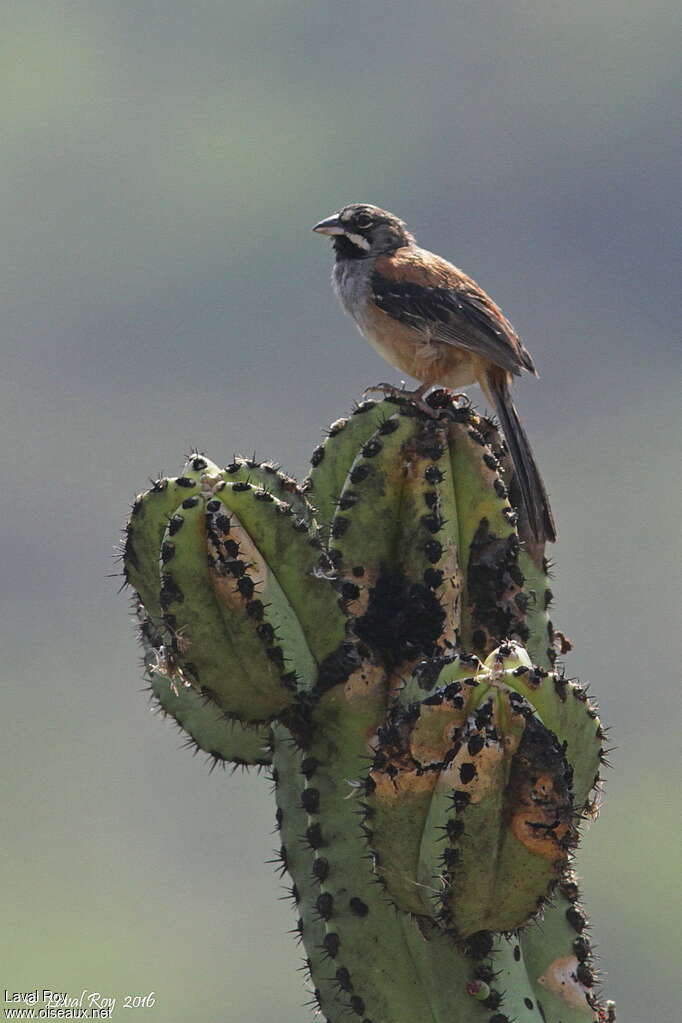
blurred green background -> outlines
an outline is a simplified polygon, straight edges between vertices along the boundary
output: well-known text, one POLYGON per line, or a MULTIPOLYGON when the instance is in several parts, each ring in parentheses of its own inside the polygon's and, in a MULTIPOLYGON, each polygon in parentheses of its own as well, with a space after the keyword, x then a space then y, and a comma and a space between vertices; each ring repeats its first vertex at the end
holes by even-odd
POLYGON ((300 476, 324 425, 346 412, 365 386, 391 376, 338 310, 328 283, 330 252, 309 226, 347 201, 371 201, 402 214, 422 242, 466 268, 501 302, 535 357, 543 379, 520 384, 518 397, 558 514, 556 621, 576 642, 568 672, 592 681, 617 747, 602 818, 587 834, 579 863, 608 982, 625 1022, 677 1019, 679 904, 676 754, 679 729, 676 537, 678 529, 679 337, 679 9, 667 0, 412 2, 97 0, 6 0, 0 37, 2 370, 0 384, 5 490, 2 530, 3 765, 5 862, 1 988, 93 989, 118 997, 156 991, 156 1005, 136 1015, 169 1023, 309 1022, 290 925, 293 919, 266 859, 276 843, 268 785, 264 778, 215 774, 180 750, 177 732, 148 713, 124 595, 117 596, 110 553, 132 498, 152 473, 175 472, 192 444, 225 463, 237 449, 275 458, 300 476))

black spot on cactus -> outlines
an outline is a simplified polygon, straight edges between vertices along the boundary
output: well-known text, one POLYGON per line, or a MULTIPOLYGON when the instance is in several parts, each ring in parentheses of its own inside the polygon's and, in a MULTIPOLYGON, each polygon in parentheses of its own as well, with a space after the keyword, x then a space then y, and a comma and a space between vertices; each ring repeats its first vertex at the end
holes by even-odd
POLYGON ((513 957, 516 962, 520 961, 521 957, 521 950, 519 945, 515 945, 513 951, 513 957))
POLYGON ((165 564, 169 562, 175 555, 175 544, 168 541, 163 541, 161 548, 161 561, 165 564))
POLYGON ((581 962, 584 962, 590 958, 592 950, 588 939, 583 936, 579 936, 572 942, 572 947, 577 959, 581 962))
POLYGON ((352 469, 349 475, 349 479, 351 484, 355 485, 365 480, 369 474, 370 470, 369 466, 361 465, 352 469))
POLYGON ((335 978, 338 985, 341 990, 349 993, 349 992, 353 990, 353 986, 351 980, 349 970, 344 967, 340 967, 335 974, 335 978))
POLYGON ((467 784, 471 782, 477 774, 474 763, 465 763, 461 765, 459 773, 462 784, 467 784))
POLYGON ((212 513, 219 512, 221 508, 222 502, 216 499, 213 499, 207 503, 206 507, 207 511, 212 513))
POLYGON ((262 620, 264 613, 264 606, 261 600, 254 600, 247 603, 246 608, 247 615, 258 621, 262 620))
POLYGON ((452 796, 453 809, 458 813, 463 811, 469 805, 471 797, 469 793, 456 790, 452 796))
POLYGON ((207 463, 205 459, 200 456, 192 457, 191 462, 192 468, 196 471, 204 471, 207 467, 207 463))
POLYGON ((358 585, 348 581, 342 582, 341 591, 343 599, 349 601, 357 599, 361 593, 358 585))
POLYGON ((562 702, 565 702, 567 697, 567 690, 568 682, 562 675, 555 675, 553 680, 556 693, 562 702))
POLYGON ((195 480, 185 477, 178 477, 176 480, 176 484, 180 487, 190 489, 196 487, 197 484, 195 480))
POLYGON ((312 873, 314 879, 322 883, 326 880, 329 874, 330 867, 329 862, 325 857, 317 857, 313 862, 312 873))
POLYGON ((359 499, 357 494, 349 491, 340 498, 338 502, 338 506, 341 511, 347 510, 353 507, 359 499))
POLYGON ((180 514, 175 514, 169 519, 168 530, 169 536, 175 536, 184 523, 184 519, 180 514))
POLYGON ((489 1018, 489 1023, 513 1023, 508 1016, 502 1013, 497 1013, 489 1018))
POLYGON ((444 473, 436 466, 429 466, 424 473, 424 479, 429 483, 434 485, 440 483, 444 478, 444 473))
MULTIPOLYGON (((215 527, 220 533, 225 534, 229 533, 231 526, 231 517, 224 512, 222 512, 215 517, 214 523, 215 527)), ((220 506, 221 506, 221 502, 214 502, 220 506)))
POLYGON ((528 629, 520 614, 515 613, 515 606, 509 598, 512 587, 519 585, 517 560, 519 549, 518 537, 514 534, 506 538, 499 538, 490 531, 488 520, 483 518, 472 540, 467 577, 469 596, 472 606, 472 617, 475 624, 474 642, 477 648, 485 650, 486 640, 480 641, 486 632, 495 639, 515 634, 525 641, 528 635, 528 629))
POLYGON ((241 595, 250 601, 254 594, 255 590, 255 586, 253 581, 249 576, 245 575, 237 580, 237 588, 241 595))
POLYGON ((478 431, 472 428, 467 431, 470 438, 476 443, 481 446, 485 446, 486 442, 482 434, 478 431))
POLYGON ((526 997, 524 999, 524 1003, 525 1007, 532 1011, 534 1007, 534 1003, 533 1002, 530 998, 526 997))
POLYGON ((350 520, 341 516, 337 516, 334 520, 332 525, 331 534, 334 539, 338 539, 344 535, 350 523, 350 520))
POLYGON ((362 448, 362 453, 363 457, 368 458, 374 457, 380 453, 382 449, 381 443, 377 439, 372 439, 365 444, 362 448))
POLYGON ((336 685, 345 682, 348 678, 362 663, 361 658, 356 645, 350 642, 345 641, 340 644, 338 648, 326 657, 321 663, 318 670, 318 676, 316 688, 316 692, 324 692, 336 685))
POLYGON ((443 865, 449 870, 453 869, 458 864, 460 856, 459 850, 452 848, 446 848, 443 852, 442 859, 443 865))
POLYGON ((284 667, 284 657, 282 649, 278 646, 268 648, 267 655, 272 662, 282 671, 284 667))
POLYGON ((494 1010, 498 1008, 502 1005, 504 998, 504 994, 496 989, 491 989, 489 996, 481 1004, 487 1009, 494 1010))
POLYGON ((364 1015, 365 1009, 365 1004, 362 998, 358 997, 360 996, 353 995, 350 1000, 350 1007, 355 1014, 360 1016, 364 1015))
POLYGON ((518 564, 514 562, 510 562, 507 566, 507 569, 512 580, 517 586, 522 587, 524 584, 525 578, 518 564))
POLYGON ((420 519, 421 524, 430 532, 434 534, 440 531, 446 522, 437 512, 430 513, 432 514, 422 516, 420 519))
POLYGON ((445 827, 447 837, 452 841, 458 840, 462 835, 464 831, 464 822, 460 819, 452 818, 447 820, 445 827))
POLYGON ((494 481, 493 485, 497 496, 504 500, 507 496, 507 489, 505 485, 502 480, 498 476, 494 481))
POLYGON ((439 588, 443 584, 444 576, 443 572, 432 568, 427 568, 424 573, 423 578, 425 585, 434 590, 439 588))
POLYGON ((333 913, 334 905, 334 901, 331 894, 326 892, 319 895, 316 900, 315 904, 317 912, 322 920, 327 921, 330 919, 333 913))
POLYGON ((335 958, 338 953, 341 944, 339 935, 333 932, 325 934, 321 947, 329 958, 335 958))
POLYGON ((185 509, 190 509, 194 507, 199 503, 199 499, 196 495, 185 499, 180 506, 185 509))
POLYGON ((467 742, 467 748, 470 755, 475 756, 481 752, 485 744, 484 736, 475 733, 467 742))
POLYGON ((320 804, 320 793, 318 789, 312 788, 307 788, 302 791, 301 796, 301 806, 307 813, 312 814, 318 813, 320 804))
POLYGON ((268 503, 275 501, 272 493, 264 489, 260 489, 256 491, 255 496, 256 500, 268 503))
POLYGON ((493 949, 493 935, 488 931, 479 931, 468 938, 464 946, 465 952, 469 957, 477 959, 483 959, 489 957, 493 949))
POLYGON ((308 827, 305 832, 304 841, 313 852, 324 846, 321 826, 318 822, 308 827))
POLYGON ((442 457, 444 453, 444 449, 442 445, 438 444, 433 444, 425 448, 424 451, 433 461, 438 461, 442 457))
POLYGON ((162 578, 162 583, 159 596, 159 602, 161 607, 165 612, 172 603, 179 603, 184 601, 184 595, 173 578, 169 574, 164 574, 162 578))
POLYGON ((272 644, 275 638, 275 633, 273 627, 268 623, 263 623, 257 627, 257 633, 264 642, 268 644, 272 644))
POLYGON ((386 436, 391 434, 397 430, 399 426, 398 420, 394 419, 387 419, 379 428, 378 432, 382 435, 386 436))
POLYGON ((581 934, 587 925, 587 919, 583 912, 574 905, 571 905, 566 911, 566 917, 569 923, 577 933, 581 934))
POLYGON ((575 903, 580 898, 580 894, 578 886, 576 882, 572 880, 567 880, 562 883, 560 887, 562 892, 571 903, 575 903))
POLYGON ((362 566, 354 566, 352 569, 352 575, 357 578, 362 578, 365 573, 365 568, 362 566))
POLYGON ((443 554, 443 548, 441 543, 434 539, 427 542, 424 547, 424 552, 429 560, 430 561, 435 564, 440 560, 443 554))
POLYGON ((238 560, 228 560, 224 562, 224 571, 236 578, 240 578, 244 576, 247 570, 247 564, 238 560))
POLYGON ((304 777, 309 780, 313 776, 320 765, 320 762, 314 757, 305 757, 301 763, 300 770, 304 777))
POLYGON ((489 964, 482 963, 478 963, 474 970, 474 978, 490 985, 495 980, 498 975, 489 964))
POLYGON ((493 707, 491 702, 489 700, 476 710, 474 718, 476 727, 480 730, 485 729, 490 723, 492 719, 492 715, 493 707))
POLYGON ((378 651, 392 663, 406 658, 432 654, 442 631, 446 613, 431 590, 420 584, 412 584, 400 573, 383 572, 370 592, 367 610, 355 623, 355 634, 370 647, 378 651))
POLYGON ((586 987, 592 987, 594 984, 594 973, 586 963, 580 962, 576 971, 577 980, 586 987))
POLYGON ((363 918, 367 916, 369 912, 369 907, 363 900, 358 897, 352 897, 349 901, 349 906, 352 913, 356 916, 363 918))

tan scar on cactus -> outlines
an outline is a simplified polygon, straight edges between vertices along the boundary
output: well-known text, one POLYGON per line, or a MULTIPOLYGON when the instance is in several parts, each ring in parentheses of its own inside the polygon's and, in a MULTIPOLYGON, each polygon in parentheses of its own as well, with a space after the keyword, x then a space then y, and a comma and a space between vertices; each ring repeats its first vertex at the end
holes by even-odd
POLYGON ((416 724, 410 738, 410 753, 422 765, 441 763, 452 745, 454 731, 463 724, 466 718, 466 710, 455 708, 451 701, 444 700, 441 704, 422 706, 419 720, 416 724))
POLYGON ((579 965, 576 956, 564 956, 554 960, 543 975, 539 977, 537 982, 562 999, 573 1008, 584 1011, 587 1015, 591 1015, 592 1011, 586 1001, 584 986, 577 981, 576 971, 579 965))
MULTIPOLYGON (((249 574, 253 581, 256 588, 265 591, 269 573, 269 567, 247 531, 242 526, 234 512, 229 512, 230 526, 229 531, 218 531, 218 540, 223 541, 227 539, 237 542, 239 549, 239 558, 249 566, 249 574)), ((234 584, 234 579, 216 571, 209 561, 209 569, 213 585, 225 606, 233 611, 242 611, 244 604, 244 600, 234 584)), ((216 553, 214 541, 209 537, 207 541, 207 546, 210 552, 216 553)))

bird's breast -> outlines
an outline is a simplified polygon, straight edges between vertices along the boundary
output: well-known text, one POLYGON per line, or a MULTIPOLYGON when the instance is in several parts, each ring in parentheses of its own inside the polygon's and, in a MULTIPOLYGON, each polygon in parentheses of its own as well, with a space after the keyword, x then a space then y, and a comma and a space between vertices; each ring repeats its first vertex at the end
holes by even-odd
POLYGON ((430 337, 428 332, 402 322, 378 308, 371 298, 371 277, 374 260, 352 261, 340 261, 335 264, 332 277, 334 288, 344 309, 355 321, 360 331, 378 353, 394 368, 424 383, 458 388, 474 383, 478 379, 471 353, 430 337))

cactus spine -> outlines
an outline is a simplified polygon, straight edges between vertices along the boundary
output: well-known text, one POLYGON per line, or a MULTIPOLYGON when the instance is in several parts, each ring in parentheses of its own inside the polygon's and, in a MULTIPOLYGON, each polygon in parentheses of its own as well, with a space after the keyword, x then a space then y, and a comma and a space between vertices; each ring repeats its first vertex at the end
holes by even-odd
POLYGON ((300 486, 271 466, 239 458, 224 470, 195 453, 177 479, 161 480, 136 499, 125 536, 125 578, 133 586, 152 697, 215 761, 271 767, 276 793, 281 867, 293 880, 292 893, 317 1007, 330 1023, 354 1017, 366 1023, 584 1023, 616 1018, 612 1003, 601 1004, 587 926, 571 864, 582 819, 593 815, 605 732, 585 691, 554 668, 563 639, 551 627, 544 552, 528 540, 504 446, 493 424, 436 392, 433 419, 401 401, 365 402, 347 419, 337 421, 313 455, 311 475, 300 486))

